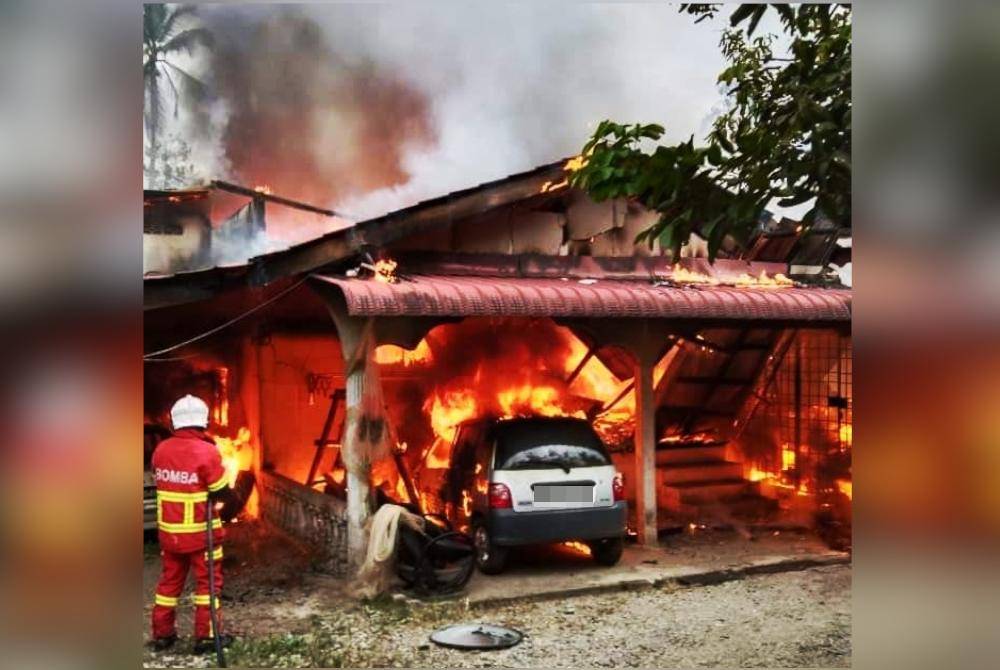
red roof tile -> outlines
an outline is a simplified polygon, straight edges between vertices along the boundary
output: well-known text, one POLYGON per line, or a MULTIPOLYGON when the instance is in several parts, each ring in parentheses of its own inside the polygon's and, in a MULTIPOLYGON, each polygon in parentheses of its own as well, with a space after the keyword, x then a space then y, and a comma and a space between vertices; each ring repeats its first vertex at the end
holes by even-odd
POLYGON ((606 280, 582 283, 578 279, 413 275, 393 284, 364 279, 314 274, 317 279, 336 285, 344 294, 350 315, 366 316, 501 316, 698 318, 703 319, 851 321, 851 291, 842 289, 798 288, 739 288, 720 286, 657 287, 646 281, 606 280))

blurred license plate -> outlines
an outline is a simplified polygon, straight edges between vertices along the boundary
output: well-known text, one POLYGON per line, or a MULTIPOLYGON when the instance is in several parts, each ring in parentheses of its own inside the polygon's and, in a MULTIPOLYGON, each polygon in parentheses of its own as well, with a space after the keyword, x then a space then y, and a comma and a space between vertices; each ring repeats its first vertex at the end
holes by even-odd
POLYGON ((593 502, 594 489, 594 485, 556 485, 538 484, 533 487, 534 491, 534 503, 593 502))

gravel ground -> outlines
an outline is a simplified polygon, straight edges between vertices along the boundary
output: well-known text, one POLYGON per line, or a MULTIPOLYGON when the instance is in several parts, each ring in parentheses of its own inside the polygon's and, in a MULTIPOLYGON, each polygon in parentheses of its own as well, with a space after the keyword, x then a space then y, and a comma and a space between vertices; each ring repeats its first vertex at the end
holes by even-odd
MULTIPOLYGON (((664 588, 575 597, 571 599, 468 609, 460 603, 417 604, 390 599, 356 605, 330 595, 304 595, 285 605, 302 623, 295 633, 251 635, 236 643, 229 653, 230 664, 254 667, 343 666, 411 667, 633 667, 646 666, 698 667, 702 666, 847 667, 851 663, 850 566, 839 565, 794 572, 764 575, 709 586, 664 588), (452 623, 483 621, 515 627, 525 633, 525 641, 512 649, 493 652, 464 652, 440 648, 428 642, 427 635, 438 627, 452 623)), ((186 642, 173 654, 154 654, 147 649, 144 660, 146 667, 207 666, 212 659, 184 654, 186 642)))

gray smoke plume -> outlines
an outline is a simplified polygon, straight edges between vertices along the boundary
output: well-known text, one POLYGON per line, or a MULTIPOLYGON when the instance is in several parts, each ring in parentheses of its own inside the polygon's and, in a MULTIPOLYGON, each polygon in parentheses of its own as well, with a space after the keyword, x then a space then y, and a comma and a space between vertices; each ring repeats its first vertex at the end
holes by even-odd
POLYGON ((204 67, 214 97, 185 109, 185 133, 206 161, 229 170, 231 178, 249 185, 267 185, 273 192, 331 207, 364 218, 575 154, 601 118, 664 123, 668 139, 700 138, 723 98, 714 81, 723 63, 716 44, 725 17, 698 25, 669 5, 474 5, 414 3, 410 5, 201 6, 200 18, 216 35, 216 44, 204 67))

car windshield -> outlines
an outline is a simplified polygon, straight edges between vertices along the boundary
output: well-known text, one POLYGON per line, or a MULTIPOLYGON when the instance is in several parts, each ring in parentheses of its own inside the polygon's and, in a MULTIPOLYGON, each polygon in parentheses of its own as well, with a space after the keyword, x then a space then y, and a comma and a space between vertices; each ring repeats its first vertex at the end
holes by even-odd
POLYGON ((496 468, 511 470, 517 469, 558 468, 565 469, 608 465, 610 461, 604 446, 590 425, 585 421, 573 419, 530 419, 510 422, 499 426, 497 435, 496 468))
POLYGON ((570 445, 544 445, 523 450, 512 454, 500 465, 499 469, 511 470, 549 468, 558 468, 567 470, 571 468, 608 465, 608 459, 602 452, 589 447, 570 445))

